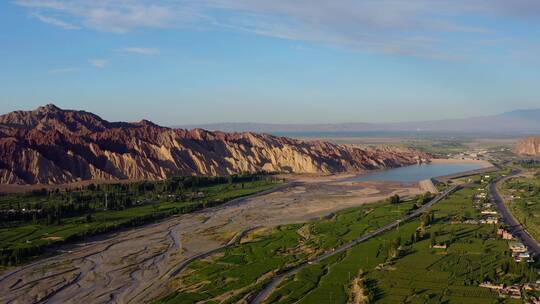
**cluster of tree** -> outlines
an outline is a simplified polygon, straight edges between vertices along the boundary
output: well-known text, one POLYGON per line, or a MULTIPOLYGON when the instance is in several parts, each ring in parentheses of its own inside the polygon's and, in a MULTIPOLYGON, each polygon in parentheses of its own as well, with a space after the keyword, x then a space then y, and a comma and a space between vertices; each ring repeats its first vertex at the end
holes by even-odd
MULTIPOLYGON (((461 261, 464 262, 468 262, 466 266, 461 268, 468 270, 464 273, 464 281, 465 285, 477 285, 483 282, 491 282, 506 285, 520 284, 534 282, 539 278, 534 268, 529 266, 527 263, 517 263, 510 257, 504 257, 495 263, 495 265, 491 264, 487 265, 481 261, 477 264, 471 261, 461 261)), ((448 267, 456 267, 456 264, 449 264, 448 267)))
MULTIPOLYGON (((92 214, 96 209, 106 207, 110 210, 118 210, 132 206, 132 198, 133 194, 129 189, 141 189, 141 191, 155 191, 163 185, 170 185, 169 181, 152 183, 145 182, 130 184, 106 185, 91 185, 83 191, 60 191, 42 192, 38 194, 54 198, 55 202, 29 204, 25 210, 40 210, 33 212, 22 212, 22 208, 15 212, 0 212, 0 219, 4 216, 10 220, 28 220, 37 221, 44 218, 40 223, 46 223, 52 225, 62 224, 63 219, 76 215, 84 215, 83 221, 90 223, 95 220, 92 214)), ((83 230, 79 233, 63 240, 63 242, 70 242, 84 237, 114 230, 123 227, 138 226, 149 223, 177 214, 184 214, 223 204, 224 200, 209 200, 205 198, 199 201, 187 202, 171 209, 160 210, 156 204, 153 213, 138 216, 124 222, 105 225, 93 225, 83 230)), ((21 247, 9 248, 0 248, 0 265, 16 265, 42 253, 51 243, 42 243, 36 244, 28 243, 21 247)), ((197 177, 177 178, 176 185, 182 185, 185 189, 189 188, 194 190, 198 187, 226 183, 240 183, 254 181, 265 178, 265 176, 245 175, 244 176, 221 178, 201 178, 197 177)), ((58 244, 57 240, 54 244, 58 244)))
POLYGON ((494 238, 497 238, 498 226, 494 224, 493 224, 490 230, 488 231, 476 231, 475 234, 475 238, 479 239, 486 240, 494 238))
POLYGON ((425 227, 419 226, 415 231, 415 232, 411 234, 410 239, 410 244, 412 244, 423 240, 425 237, 426 232, 425 227))
POLYGON ((430 233, 430 247, 432 247, 438 245, 449 245, 445 243, 439 243, 437 240, 438 235, 439 237, 439 232, 437 231, 433 231, 433 229, 430 233))
POLYGON ((421 207, 425 204, 432 200, 434 197, 434 196, 431 192, 427 192, 418 196, 417 197, 415 203, 412 208, 413 209, 417 209, 421 207))
MULTIPOLYGON (((201 210, 206 207, 214 207, 224 202, 220 201, 207 201, 205 204, 195 203, 186 204, 179 207, 164 211, 157 209, 152 213, 139 216, 131 219, 122 223, 115 223, 108 225, 97 225, 85 230, 73 236, 63 240, 63 242, 72 242, 83 238, 89 236, 111 231, 121 228, 138 226, 154 222, 176 214, 183 214, 201 210)), ((5 265, 10 266, 18 264, 42 253, 50 244, 30 244, 26 246, 18 248, 0 248, 0 265, 5 265)), ((51 223, 61 223, 61 217, 52 217, 51 223)), ((94 220, 91 214, 87 214, 85 218, 86 223, 94 220)), ((59 243, 55 241, 55 246, 59 243)))
POLYGON ((529 266, 527 263, 517 263, 510 257, 505 257, 499 261, 496 267, 485 267, 480 264, 480 271, 478 281, 487 282, 485 281, 502 283, 510 285, 511 284, 516 284, 534 282, 538 279, 538 275, 534 268, 529 266))
POLYGON ((0 210, 0 222, 5 225, 12 225, 21 222, 37 222, 45 218, 47 224, 60 224, 63 217, 64 218, 83 215, 94 212, 99 209, 118 210, 122 210, 133 206, 133 202, 129 193, 96 193, 74 192, 55 194, 51 195, 51 199, 46 202, 30 203, 26 203, 24 207, 19 204, 15 207, 9 204, 6 209, 0 210))
POLYGON ((417 199, 417 203, 422 204, 424 204, 430 201, 434 198, 434 195, 430 192, 428 191, 423 194, 419 195, 417 199))
POLYGON ((435 217, 434 212, 430 211, 432 212, 422 214, 420 217, 420 224, 417 228, 414 233, 411 234, 410 239, 408 243, 409 245, 420 241, 425 239, 426 235, 426 227, 435 222, 435 217))
POLYGON ((400 257, 401 253, 401 245, 402 241, 400 236, 398 236, 398 237, 392 240, 388 249, 387 258, 388 261, 390 261, 400 257))
MULTIPOLYGON (((173 194, 175 199, 192 200, 187 194, 203 187, 232 183, 243 183, 274 178, 268 175, 258 174, 242 174, 232 176, 210 177, 189 176, 185 177, 174 177, 167 180, 154 182, 148 181, 129 183, 102 184, 100 185, 92 184, 74 189, 55 189, 51 190, 43 189, 34 190, 24 194, 13 194, 12 199, 18 203, 8 203, 0 206, 0 225, 11 226, 23 222, 37 222, 41 220, 48 224, 60 224, 63 218, 88 215, 98 210, 123 210, 145 202, 153 202, 158 201, 160 197, 173 194), (23 206, 19 201, 28 201, 23 206), (141 197, 145 199, 136 200, 141 197)), ((9 201, 10 196, 3 198, 9 201)))
POLYGON ((268 174, 258 173, 246 173, 244 174, 225 176, 217 176, 213 177, 209 176, 196 176, 174 177, 164 181, 156 182, 143 182, 126 185, 123 185, 132 188, 135 188, 139 194, 144 194, 149 192, 154 193, 182 193, 186 191, 190 191, 197 188, 212 186, 222 184, 226 184, 250 182, 271 178, 268 174))
POLYGON ((399 195, 397 194, 394 195, 388 198, 389 203, 393 204, 397 204, 401 203, 401 199, 399 195))
POLYGON ((498 275, 500 278, 500 272, 505 276, 513 278, 513 280, 509 283, 518 283, 535 282, 539 276, 533 267, 529 267, 527 263, 516 263, 512 258, 508 257, 503 260, 500 264, 497 270, 498 274, 496 273, 494 277, 492 271, 487 273, 494 282, 498 275))
POLYGON ((425 213, 420 216, 420 226, 422 227, 426 227, 430 225, 435 222, 435 213, 432 211, 425 213))
POLYGON ((25 261, 30 257, 35 256, 42 253, 44 246, 30 246, 28 247, 20 247, 9 249, 4 248, 0 248, 0 265, 5 266, 12 266, 17 265, 25 261))
POLYGON ((523 190, 522 194, 530 197, 534 197, 540 195, 540 187, 532 183, 528 182, 524 182, 519 180, 518 180, 513 181, 508 183, 508 188, 514 189, 517 190, 523 190))
MULTIPOLYGON (((363 302, 364 304, 374 303, 377 297, 378 291, 375 280, 371 280, 366 278, 363 278, 358 280, 358 284, 360 285, 360 288, 363 292, 364 297, 363 302)), ((360 269, 358 276, 358 277, 362 277, 364 273, 360 269)), ((349 301, 352 302, 354 301, 349 301)))
POLYGON ((521 160, 517 162, 518 165, 524 168, 528 168, 533 169, 540 168, 540 160, 530 159, 526 160, 521 160))

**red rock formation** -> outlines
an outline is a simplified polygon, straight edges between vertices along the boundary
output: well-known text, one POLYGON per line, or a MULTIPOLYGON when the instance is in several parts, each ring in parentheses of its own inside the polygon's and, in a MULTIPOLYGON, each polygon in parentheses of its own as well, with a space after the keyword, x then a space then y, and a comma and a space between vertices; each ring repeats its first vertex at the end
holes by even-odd
POLYGON ((148 121, 136 123, 114 123, 106 121, 96 115, 82 111, 63 110, 53 105, 48 105, 33 111, 19 111, 0 116, 0 182, 8 184, 55 184, 97 179, 162 179, 175 175, 224 175, 237 173, 262 171, 304 173, 326 173, 355 172, 408 165, 427 159, 428 155, 408 149, 384 148, 365 149, 319 141, 309 142, 264 134, 211 132, 200 129, 189 130, 160 127, 148 121))
POLYGON ((514 148, 514 152, 519 155, 538 156, 540 156, 540 136, 532 136, 530 137, 524 138, 517 142, 514 148))

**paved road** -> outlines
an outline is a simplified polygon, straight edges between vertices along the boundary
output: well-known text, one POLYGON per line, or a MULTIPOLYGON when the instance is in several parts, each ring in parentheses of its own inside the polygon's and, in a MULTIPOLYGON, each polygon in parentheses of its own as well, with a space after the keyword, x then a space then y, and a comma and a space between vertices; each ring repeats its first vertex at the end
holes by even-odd
POLYGON ((488 187, 489 192, 493 202, 495 203, 499 213, 502 216, 502 220, 509 226, 508 230, 515 236, 522 240, 523 243, 528 247, 530 252, 532 256, 536 257, 540 256, 540 245, 535 239, 531 237, 521 224, 515 218, 508 209, 505 204, 502 198, 497 189, 497 185, 504 183, 505 181, 514 177, 520 174, 522 170, 516 169, 512 169, 511 173, 507 176, 503 178, 499 178, 490 183, 488 187))
POLYGON ((288 277, 297 273, 306 267, 311 264, 320 262, 336 254, 342 253, 356 245, 395 228, 402 223, 410 220, 420 215, 430 208, 436 203, 447 197, 447 196, 464 186, 456 185, 440 194, 420 208, 400 219, 386 225, 360 237, 350 242, 335 249, 334 251, 328 252, 310 261, 303 263, 296 267, 274 277, 250 302, 252 304, 257 304, 262 303, 283 280, 288 277))

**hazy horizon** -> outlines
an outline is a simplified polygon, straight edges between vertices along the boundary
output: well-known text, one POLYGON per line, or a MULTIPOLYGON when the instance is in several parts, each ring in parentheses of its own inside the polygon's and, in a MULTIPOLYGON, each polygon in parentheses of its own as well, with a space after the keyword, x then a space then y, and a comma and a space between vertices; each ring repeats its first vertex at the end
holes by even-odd
POLYGON ((25 109, 23 108, 18 108, 5 112, 0 113, 0 115, 15 111, 32 111, 41 107, 45 107, 51 105, 58 107, 63 110, 72 110, 89 112, 111 122, 137 122, 143 120, 148 120, 163 126, 170 127, 195 127, 209 125, 247 125, 251 124, 256 125, 281 125, 285 126, 290 125, 335 125, 358 124, 371 124, 375 125, 392 124, 422 122, 432 122, 447 120, 456 120, 483 117, 488 117, 506 114, 514 112, 531 111, 531 110, 540 111, 540 108, 536 109, 516 109, 500 113, 499 112, 495 113, 477 116, 451 117, 442 119, 430 118, 432 119, 414 120, 388 121, 373 121, 369 122, 365 121, 326 122, 316 122, 318 121, 300 123, 296 122, 280 122, 282 123, 259 121, 232 121, 198 122, 185 124, 181 123, 166 124, 162 124, 147 117, 136 118, 132 120, 114 119, 110 119, 102 113, 90 111, 82 108, 66 107, 54 102, 50 102, 48 103, 40 104, 32 108, 25 109))

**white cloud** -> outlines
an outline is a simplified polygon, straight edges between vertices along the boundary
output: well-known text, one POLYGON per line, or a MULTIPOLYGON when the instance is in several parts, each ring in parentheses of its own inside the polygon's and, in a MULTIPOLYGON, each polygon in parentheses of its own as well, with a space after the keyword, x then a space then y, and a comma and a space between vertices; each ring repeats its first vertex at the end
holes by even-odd
MULTIPOLYGON (((220 28, 291 40, 305 41, 380 53, 433 58, 455 58, 455 49, 463 50, 463 44, 473 47, 479 39, 493 40, 513 36, 512 32, 500 33, 500 28, 490 27, 489 22, 475 22, 483 18, 502 20, 525 20, 535 22, 540 20, 540 1, 534 0, 365 0, 176 0, 16 0, 16 4, 26 8, 39 20, 65 29, 84 28, 121 34, 141 28, 201 28, 205 29, 220 28), (462 36, 456 40, 455 32, 462 36)), ((125 48, 125 52, 150 55, 154 50, 142 48, 125 48)))
POLYGON ((56 26, 64 29, 69 30, 79 29, 80 27, 75 25, 58 19, 53 17, 47 16, 42 15, 38 13, 35 13, 31 16, 36 18, 42 22, 56 26))
POLYGON ((90 28, 105 32, 122 33, 138 28, 163 28, 172 26, 184 20, 190 23, 190 7, 183 8, 178 1, 123 0, 122 1, 110 0, 16 0, 16 4, 48 17, 54 16, 55 20, 75 24, 80 27, 90 28))
POLYGON ((125 48, 118 50, 119 52, 136 54, 141 55, 145 55, 149 56, 154 55, 158 55, 160 52, 161 51, 157 48, 153 48, 133 47, 128 47, 126 48, 125 48))
POLYGON ((95 58, 97 59, 90 59, 88 60, 91 65, 99 69, 105 68, 107 66, 108 62, 108 60, 104 59, 99 59, 95 58))

